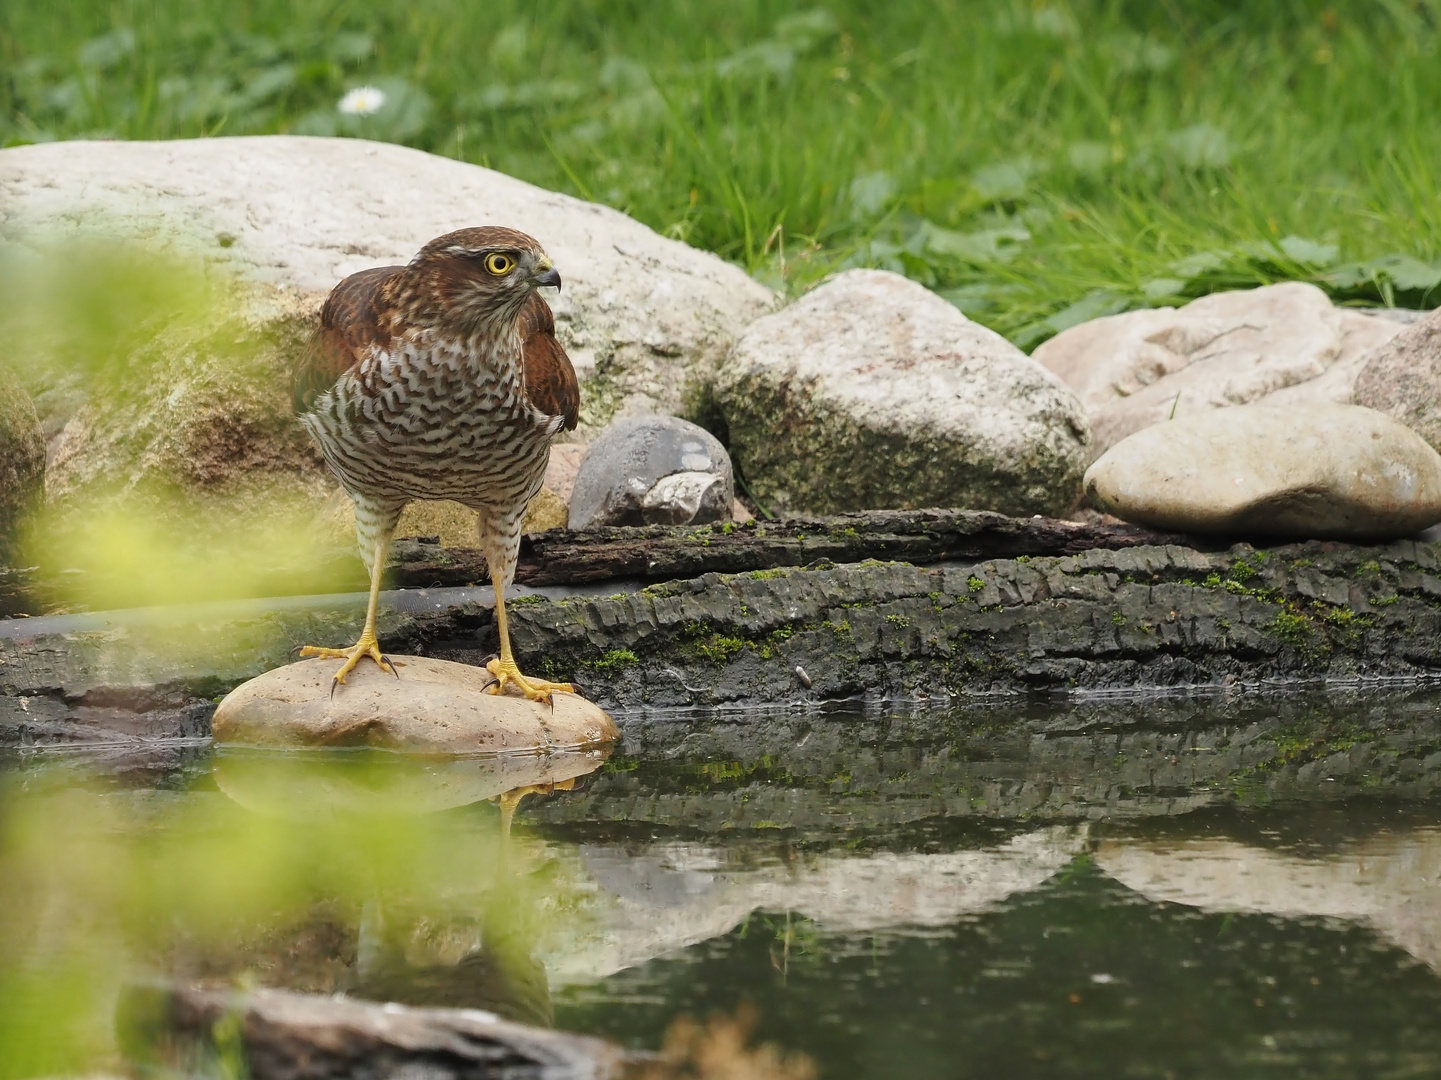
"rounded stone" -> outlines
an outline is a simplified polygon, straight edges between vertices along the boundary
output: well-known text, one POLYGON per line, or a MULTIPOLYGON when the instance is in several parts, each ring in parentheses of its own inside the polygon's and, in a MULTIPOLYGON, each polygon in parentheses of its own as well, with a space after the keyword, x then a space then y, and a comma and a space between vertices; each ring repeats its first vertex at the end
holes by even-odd
POLYGON ((1354 403, 1378 410, 1416 431, 1434 448, 1441 449, 1441 309, 1430 313, 1407 327, 1385 344, 1368 354, 1354 388, 1354 403))
POLYGON ((1019 515, 1063 513, 1077 500, 1090 434, 1081 405, 1062 381, 998 334, 971 321, 944 299, 897 273, 856 269, 839 274, 782 310, 751 323, 719 372, 715 394, 729 429, 729 443, 748 486, 763 506, 777 513, 829 514, 864 509, 974 508, 1019 515))
POLYGON ((1369 352, 1403 331, 1397 323, 1334 306, 1323 291, 1308 283, 1287 282, 1259 288, 1210 294, 1179 308, 1166 307, 1138 310, 1091 320, 1065 330, 1036 348, 1032 358, 1059 376, 1075 393, 1087 411, 1092 431, 1092 460, 1133 432, 1167 420, 1245 404, 1281 407, 1351 403, 1354 384, 1369 352))
POLYGON ((478 754, 532 753, 606 745, 619 737, 618 729, 602 709, 577 694, 554 692, 550 704, 532 702, 514 691, 495 696, 486 690, 495 680, 486 669, 433 658, 396 655, 397 674, 386 673, 370 660, 363 660, 331 694, 332 680, 341 660, 310 659, 269 671, 237 687, 219 704, 211 725, 217 743, 262 746, 368 746, 437 753, 478 754))
MULTIPOLYGON (((538 239, 564 277, 564 289, 551 299, 559 336, 582 382, 582 432, 597 429, 631 401, 650 402, 661 411, 675 411, 703 388, 741 329, 773 305, 773 293, 732 263, 659 234, 617 210, 533 186, 492 170, 395 144, 358 139, 268 135, 146 141, 77 140, 0 149, 5 238, 64 237, 103 221, 107 235, 194 253, 258 286, 239 295, 244 323, 286 342, 313 323, 328 292, 345 276, 367 268, 406 262, 430 239, 467 224, 506 224, 538 239)), ((230 355, 185 348, 164 382, 138 389, 143 434, 165 445, 163 419, 212 404, 234 364, 230 355)), ((78 473, 102 465, 117 488, 127 482, 124 470, 166 473, 175 466, 125 428, 125 420, 99 419, 84 460, 65 466, 78 473)), ((277 440, 273 420, 289 417, 288 370, 267 367, 246 378, 274 388, 239 433, 258 455, 277 440)), ((213 441, 216 437, 198 423, 192 438, 213 441)), ((222 410, 210 427, 228 419, 222 410)))
POLYGON ((734 499, 734 483, 730 458, 721 442, 701 427, 674 416, 639 416, 610 425, 589 447, 578 471, 569 505, 569 528, 655 524, 700 524, 729 520, 734 499))
POLYGON ((1441 456, 1410 429, 1373 410, 1355 406, 1321 405, 1285 408, 1245 404, 1152 425, 1120 441, 1097 460, 1085 474, 1085 492, 1095 505, 1127 521, 1162 529, 1201 534, 1383 540, 1414 534, 1441 520, 1441 456))

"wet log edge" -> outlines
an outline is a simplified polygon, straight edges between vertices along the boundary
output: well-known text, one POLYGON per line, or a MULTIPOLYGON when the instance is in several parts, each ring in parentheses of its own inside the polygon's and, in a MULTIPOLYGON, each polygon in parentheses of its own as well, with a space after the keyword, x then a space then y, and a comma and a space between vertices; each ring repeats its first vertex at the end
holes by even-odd
MULTIPOLYGON (((929 565, 946 561, 1076 554, 1089 550, 1179 544, 1199 550, 1223 550, 1233 540, 1164 533, 1118 522, 1080 522, 1039 517, 1015 518, 988 511, 929 509, 905 511, 870 511, 827 517, 686 526, 611 527, 577 531, 559 529, 523 535, 514 583, 531 587, 574 586, 623 581, 645 584, 697 577, 706 573, 737 573, 830 563, 856 563, 874 560, 929 565)), ((441 546, 438 537, 398 539, 392 546, 386 576, 390 588, 439 588, 489 585, 488 569, 479 548, 441 546)), ((275 565, 268 583, 272 597, 306 595, 315 580, 348 581, 359 592, 368 585, 354 546, 325 545, 310 551, 305 565, 275 565)), ((84 573, 66 570, 64 583, 33 568, 0 568, 0 617, 56 609, 86 580, 84 573)), ((144 602, 138 598, 114 605, 125 609, 144 602)))
MULTIPOLYGON (((575 585, 614 580, 653 582, 697 577, 706 573, 737 573, 828 563, 860 563, 872 560, 926 565, 955 560, 1074 555, 1088 550, 1175 545, 1201 550, 1222 550, 1233 541, 1165 533, 1119 522, 1080 522, 1039 517, 1017 518, 986 511, 933 509, 906 511, 871 511, 827 517, 688 526, 609 527, 582 531, 555 530, 523 536, 515 582, 532 586, 575 585)), ((391 554, 390 575, 401 587, 454 586, 487 582, 485 560, 478 549, 441 547, 435 538, 397 540, 391 554)))

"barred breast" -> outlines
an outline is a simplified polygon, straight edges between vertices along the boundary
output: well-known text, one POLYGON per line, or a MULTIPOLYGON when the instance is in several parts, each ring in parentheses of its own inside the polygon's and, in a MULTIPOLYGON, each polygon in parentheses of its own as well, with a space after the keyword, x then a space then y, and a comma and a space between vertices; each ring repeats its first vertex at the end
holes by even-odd
POLYGON ((414 499, 451 499, 471 506, 523 507, 539 488, 549 456, 549 443, 565 419, 546 415, 525 401, 521 376, 521 344, 518 333, 487 345, 422 336, 393 339, 386 348, 375 347, 300 417, 351 496, 386 502, 414 499))

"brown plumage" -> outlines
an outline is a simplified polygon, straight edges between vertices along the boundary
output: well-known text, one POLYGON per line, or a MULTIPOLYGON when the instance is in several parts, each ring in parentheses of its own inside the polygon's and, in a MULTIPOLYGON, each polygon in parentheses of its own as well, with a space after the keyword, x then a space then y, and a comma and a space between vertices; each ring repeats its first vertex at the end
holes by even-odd
MULTIPOLYGON (((392 266, 362 271, 345 279, 333 290, 322 309, 321 326, 303 356, 292 380, 296 415, 309 411, 316 397, 333 387, 338 378, 362 359, 370 348, 387 349, 392 338, 381 322, 382 285, 407 268, 392 266)), ((521 311, 522 367, 527 397, 541 412, 565 417, 564 429, 573 431, 577 425, 580 399, 573 366, 555 336, 554 316, 546 301, 533 293, 521 311)))
POLYGON ((502 592, 513 578, 525 505, 540 487, 553 435, 577 425, 580 395, 572 365, 555 336, 553 314, 535 289, 561 282, 536 240, 508 228, 484 227, 451 232, 428 243, 409 264, 362 271, 340 282, 325 303, 319 328, 293 375, 295 410, 354 502, 361 553, 371 571, 371 601, 360 642, 347 651, 306 647, 301 655, 345 657, 337 682, 366 654, 388 669, 374 639, 374 613, 385 552, 402 508, 411 499, 455 499, 479 512, 481 542, 496 588, 501 657, 491 665, 499 689, 512 680, 529 696, 542 698, 563 685, 526 680, 516 668, 510 650, 502 592))

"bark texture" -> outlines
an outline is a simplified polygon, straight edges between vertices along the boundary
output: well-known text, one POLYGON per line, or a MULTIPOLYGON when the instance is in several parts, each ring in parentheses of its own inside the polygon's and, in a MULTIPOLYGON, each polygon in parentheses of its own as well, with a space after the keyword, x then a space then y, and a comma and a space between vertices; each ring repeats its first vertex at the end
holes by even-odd
MULTIPOLYGON (((1090 551, 1071 556, 955 561, 929 566, 876 562, 713 574, 605 595, 555 590, 510 601, 513 640, 522 668, 551 677, 574 678, 601 707, 749 706, 855 697, 916 699, 1346 680, 1431 680, 1441 673, 1441 547, 1404 540, 1381 548, 1316 541, 1261 550, 1242 545, 1212 554, 1173 545, 1090 551)), ((212 698, 247 678, 287 662, 294 643, 354 641, 364 612, 357 598, 336 597, 282 610, 259 605, 159 623, 46 633, 39 619, 33 636, 0 638, 0 739, 11 744, 198 733, 212 698)), ((477 663, 493 650, 493 615, 485 589, 383 613, 380 628, 384 648, 477 663)))
MULTIPOLYGON (((1086 523, 1044 518, 1014 518, 991 511, 941 510, 873 511, 826 517, 680 527, 652 526, 535 533, 524 537, 515 580, 528 585, 578 584, 619 579, 659 581, 693 577, 709 572, 732 573, 809 565, 824 560, 840 563, 879 559, 925 564, 954 559, 1076 554, 1083 550, 1204 541, 1126 524, 1086 523)), ((392 554, 392 575, 404 586, 459 585, 489 581, 479 550, 446 548, 408 539, 397 543, 392 554)))

